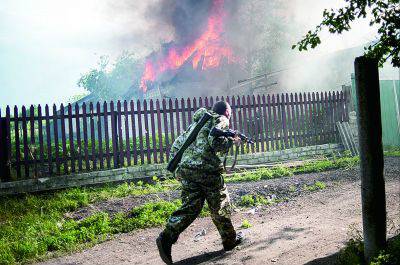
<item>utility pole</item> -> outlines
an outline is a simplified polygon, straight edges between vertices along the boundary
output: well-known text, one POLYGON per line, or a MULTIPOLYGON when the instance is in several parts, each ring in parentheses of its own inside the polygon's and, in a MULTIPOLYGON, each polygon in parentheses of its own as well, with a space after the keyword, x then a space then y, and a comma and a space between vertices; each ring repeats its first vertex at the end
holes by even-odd
POLYGON ((383 173, 383 168, 384 164, 383 157, 381 115, 378 64, 378 60, 362 56, 355 59, 355 72, 356 92, 358 104, 358 124, 359 140, 361 183, 362 209, 364 244, 364 256, 368 265, 373 258, 378 255, 380 250, 384 249, 386 244, 386 214, 385 185, 383 173))

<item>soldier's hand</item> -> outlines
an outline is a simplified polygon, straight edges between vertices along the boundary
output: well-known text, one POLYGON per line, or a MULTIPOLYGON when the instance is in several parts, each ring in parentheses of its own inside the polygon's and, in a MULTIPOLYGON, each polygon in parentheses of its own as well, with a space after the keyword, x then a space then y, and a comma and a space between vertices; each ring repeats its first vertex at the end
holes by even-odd
POLYGON ((237 135, 233 138, 233 142, 236 146, 240 146, 241 142, 241 138, 237 135))

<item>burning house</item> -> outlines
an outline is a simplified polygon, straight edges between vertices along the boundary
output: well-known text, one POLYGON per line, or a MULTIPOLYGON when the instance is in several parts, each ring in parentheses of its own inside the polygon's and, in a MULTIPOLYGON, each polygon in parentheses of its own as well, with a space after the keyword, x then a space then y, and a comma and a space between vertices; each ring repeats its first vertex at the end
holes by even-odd
POLYGON ((209 1, 176 1, 170 20, 175 30, 175 40, 161 46, 160 50, 152 53, 147 57, 144 70, 140 84, 140 90, 144 98, 159 97, 185 97, 215 95, 234 85, 240 77, 247 76, 240 63, 240 58, 236 56, 225 35, 225 23, 229 14, 224 0, 213 0, 209 1))

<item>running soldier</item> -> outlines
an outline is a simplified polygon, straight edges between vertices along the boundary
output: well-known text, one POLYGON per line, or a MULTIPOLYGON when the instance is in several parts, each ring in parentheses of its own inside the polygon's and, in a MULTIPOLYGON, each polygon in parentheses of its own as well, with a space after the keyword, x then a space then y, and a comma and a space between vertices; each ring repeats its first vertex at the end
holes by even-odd
MULTIPOLYGON (((175 172, 176 177, 180 180, 182 187, 181 200, 182 198, 182 206, 169 217, 166 227, 159 236, 156 241, 162 260, 168 264, 172 264, 171 249, 173 244, 177 241, 180 234, 195 220, 202 210, 205 201, 207 201, 210 211, 212 220, 216 227, 222 239, 222 243, 225 251, 231 250, 243 241, 241 236, 237 236, 230 218, 231 209, 231 205, 228 192, 222 175, 223 169, 222 162, 216 153, 223 152, 227 152, 233 144, 240 145, 241 139, 237 136, 233 138, 211 136, 210 131, 214 126, 218 129, 225 130, 229 128, 229 120, 231 116, 231 107, 227 102, 219 101, 213 106, 213 110, 209 111, 213 117, 202 128, 198 134, 196 140, 186 149, 178 166, 175 172)), ((185 139, 185 135, 195 123, 199 121, 203 115, 208 110, 201 108, 194 113, 194 123, 187 130, 182 137, 178 137, 171 149, 171 153, 176 152, 178 148, 185 139)))

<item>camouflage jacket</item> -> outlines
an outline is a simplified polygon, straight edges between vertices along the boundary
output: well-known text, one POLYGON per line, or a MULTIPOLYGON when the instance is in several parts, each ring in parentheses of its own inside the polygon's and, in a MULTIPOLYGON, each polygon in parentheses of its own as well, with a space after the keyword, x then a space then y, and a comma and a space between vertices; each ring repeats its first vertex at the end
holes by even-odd
MULTIPOLYGON (((222 153, 227 152, 234 142, 226 137, 218 137, 210 136, 209 134, 212 128, 216 127, 220 129, 225 130, 229 128, 229 121, 225 116, 216 114, 215 112, 209 111, 213 116, 203 127, 200 131, 195 141, 186 149, 175 173, 180 177, 185 178, 185 175, 192 174, 196 175, 211 174, 215 173, 220 174, 223 170, 222 162, 217 153, 222 153)), ((207 110, 204 107, 196 111, 193 117, 194 121, 184 133, 176 139, 171 149, 171 153, 175 153, 182 144, 182 143, 186 138, 185 136, 191 131, 207 110)))

